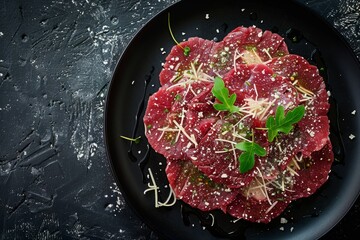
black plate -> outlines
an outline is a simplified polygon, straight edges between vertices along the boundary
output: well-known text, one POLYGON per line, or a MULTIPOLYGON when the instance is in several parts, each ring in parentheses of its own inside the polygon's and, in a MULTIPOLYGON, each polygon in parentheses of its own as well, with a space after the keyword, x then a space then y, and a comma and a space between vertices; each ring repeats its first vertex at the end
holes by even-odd
POLYGON ((344 216, 359 194, 360 170, 360 149, 357 143, 357 138, 350 140, 348 135, 360 136, 358 115, 350 114, 355 109, 359 109, 360 99, 360 65, 351 50, 339 34, 322 19, 305 7, 289 0, 262 1, 258 0, 247 1, 229 0, 215 1, 201 0, 196 2, 187 0, 175 4, 159 14, 146 24, 133 39, 123 54, 115 70, 108 94, 105 117, 105 136, 109 158, 116 178, 123 194, 128 203, 147 224, 162 236, 174 239, 215 239, 221 237, 231 238, 298 239, 311 239, 320 237, 328 231, 344 216), (167 13, 171 12, 172 29, 178 39, 194 36, 210 39, 220 40, 230 31, 239 25, 248 26, 255 25, 263 29, 268 29, 277 32, 286 39, 290 52, 301 55, 320 68, 332 96, 330 113, 331 125, 331 138, 337 160, 333 165, 329 180, 317 193, 306 199, 302 199, 291 204, 282 216, 288 220, 288 224, 281 224, 279 218, 266 225, 240 221, 236 223, 230 222, 231 217, 216 211, 212 212, 215 217, 215 223, 212 227, 212 219, 208 213, 199 212, 178 201, 175 206, 168 208, 154 208, 154 193, 143 193, 147 186, 147 168, 151 167, 162 190, 160 195, 165 198, 169 189, 164 188, 167 182, 164 172, 165 165, 163 157, 157 154, 147 145, 142 120, 148 97, 159 88, 158 76, 166 55, 162 53, 162 48, 168 53, 174 44, 169 34, 167 26, 167 13), (138 144, 133 144, 120 138, 120 135, 133 136, 142 136, 142 141, 138 144))

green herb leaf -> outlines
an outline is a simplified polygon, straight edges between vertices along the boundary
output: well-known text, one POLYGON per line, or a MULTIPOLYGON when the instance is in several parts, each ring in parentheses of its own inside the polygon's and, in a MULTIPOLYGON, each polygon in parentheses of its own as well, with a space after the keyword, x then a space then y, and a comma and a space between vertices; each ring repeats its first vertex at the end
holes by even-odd
POLYGON ((212 91, 213 95, 222 103, 218 103, 214 104, 214 108, 219 111, 228 111, 232 113, 238 112, 239 108, 237 106, 233 106, 236 100, 236 94, 234 93, 229 96, 229 91, 225 86, 224 81, 219 77, 215 77, 214 81, 214 85, 212 89, 212 91))
POLYGON ((183 52, 185 56, 189 56, 190 52, 190 50, 191 50, 189 46, 185 46, 185 48, 183 48, 183 52))
POLYGON ((271 116, 267 119, 266 124, 266 125, 268 132, 268 138, 269 142, 272 142, 279 132, 284 132, 282 133, 288 134, 293 128, 293 124, 295 124, 299 122, 303 117, 305 113, 305 107, 301 105, 297 107, 290 111, 288 111, 286 115, 285 115, 283 106, 278 106, 276 110, 275 117, 271 116))
POLYGON ((250 170, 254 167, 255 163, 255 155, 262 156, 266 156, 266 150, 263 148, 258 144, 254 142, 242 142, 237 144, 236 143, 235 147, 243 152, 239 157, 238 159, 240 164, 240 173, 244 173, 250 170))

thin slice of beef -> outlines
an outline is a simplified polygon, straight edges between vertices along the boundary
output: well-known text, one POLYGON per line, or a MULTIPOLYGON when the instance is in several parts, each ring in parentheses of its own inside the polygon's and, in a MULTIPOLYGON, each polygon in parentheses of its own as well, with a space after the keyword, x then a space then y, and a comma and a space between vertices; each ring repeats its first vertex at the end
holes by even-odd
POLYGON ((166 57, 166 61, 160 74, 160 83, 163 85, 169 83, 174 83, 181 78, 186 71, 193 73, 199 69, 207 75, 206 77, 213 77, 217 75, 223 76, 238 63, 260 63, 265 62, 274 57, 281 56, 288 54, 288 49, 282 37, 275 33, 268 31, 263 32, 261 29, 254 27, 238 27, 228 34, 223 41, 216 43, 212 41, 196 37, 190 38, 186 41, 174 46, 171 50, 170 54, 166 57), (191 49, 187 56, 183 53, 186 46, 191 49))
MULTIPOLYGON (((200 142, 198 147, 187 152, 187 156, 198 169, 215 182, 227 185, 232 188, 239 188, 249 183, 252 179, 252 171, 244 174, 240 173, 239 168, 238 156, 241 154, 241 150, 234 149, 234 138, 232 135, 233 130, 231 129, 234 123, 235 122, 222 120, 221 119, 216 122, 202 139, 200 142)), ((244 127, 244 133, 247 131, 244 127)), ((238 139, 240 141, 244 140, 238 139)))
POLYGON ((236 198, 232 203, 228 205, 227 210, 228 213, 233 216, 240 219, 244 219, 253 222, 269 223, 272 219, 278 216, 283 212, 290 202, 290 201, 275 200, 270 204, 267 200, 263 200, 259 201, 251 197, 247 198, 241 193, 239 193, 236 198))
POLYGON ((294 108, 295 106, 299 105, 298 93, 290 81, 284 77, 275 75, 272 69, 263 64, 257 64, 247 65, 241 64, 229 72, 224 78, 225 85, 233 92, 234 92, 243 100, 250 99, 253 101, 248 101, 248 104, 255 106, 263 100, 263 106, 266 110, 264 114, 259 114, 261 118, 260 120, 266 120, 266 117, 275 113, 277 107, 281 105, 285 108, 285 110, 294 108))
POLYGON ((315 193, 327 180, 333 160, 333 154, 331 148, 331 143, 328 141, 326 145, 319 151, 312 153, 311 158, 298 158, 296 165, 300 167, 299 171, 295 165, 290 165, 293 171, 289 170, 282 171, 277 174, 268 175, 264 172, 252 181, 245 190, 241 190, 234 201, 228 205, 227 212, 233 216, 255 222, 261 222, 268 223, 274 218, 281 214, 289 203, 300 198, 307 197, 315 193))
POLYGON ((299 127, 295 127, 289 134, 279 133, 276 140, 269 144, 268 158, 272 160, 271 163, 277 172, 281 172, 285 170, 289 164, 298 152, 300 152, 305 144, 303 143, 304 139, 303 134, 299 127))
POLYGON ((293 82, 297 81, 298 85, 303 87, 309 90, 314 93, 315 93, 322 89, 325 89, 325 84, 322 78, 319 74, 318 68, 312 65, 308 62, 302 57, 294 54, 290 54, 282 57, 275 58, 266 65, 276 73, 282 76, 290 78, 293 82))
POLYGON ((188 82, 184 82, 180 81, 177 85, 166 85, 162 87, 154 94, 149 98, 148 105, 144 117, 144 122, 146 130, 146 135, 149 143, 155 151, 163 155, 167 158, 176 159, 186 159, 186 150, 196 147, 198 142, 202 137, 210 128, 212 123, 216 121, 215 116, 216 112, 208 103, 203 104, 200 100, 211 102, 212 97, 211 92, 212 83, 200 82, 188 82))
POLYGON ((143 119, 146 131, 145 133, 149 143, 155 151, 167 157, 176 158, 181 158, 185 155, 182 150, 188 143, 189 141, 181 135, 178 135, 178 131, 165 130, 167 129, 176 129, 176 126, 173 121, 181 122, 181 116, 184 114, 181 108, 175 108, 174 105, 177 105, 177 98, 183 97, 184 87, 180 86, 177 86, 170 89, 166 87, 161 88, 149 98, 148 105, 143 119))
POLYGON ((307 197, 315 193, 319 187, 320 187, 327 181, 332 164, 334 159, 334 155, 332 151, 332 146, 330 141, 328 140, 324 147, 321 150, 313 152, 310 157, 302 158, 298 163, 301 169, 296 172, 299 174, 294 176, 292 191, 288 193, 288 199, 295 200, 299 198, 307 197))
POLYGON ((284 56, 289 54, 287 46, 283 38, 279 35, 270 31, 266 30, 265 32, 264 30, 262 37, 260 41, 257 45, 258 51, 258 53, 261 59, 265 62, 275 57, 277 57, 284 56))
POLYGON ((167 162, 166 172, 170 185, 174 191, 177 198, 180 199, 191 206, 199 209, 203 211, 209 211, 215 209, 220 209, 225 211, 228 204, 231 203, 236 196, 237 192, 232 190, 226 186, 214 182, 201 172, 189 161, 175 160, 167 162))
POLYGON ((295 86, 298 90, 300 101, 306 106, 306 112, 304 117, 298 124, 302 133, 303 144, 302 149, 303 156, 309 156, 313 151, 317 151, 323 148, 328 139, 329 131, 329 126, 327 114, 329 108, 328 97, 323 79, 319 74, 317 67, 312 65, 302 57, 295 55, 289 55, 275 59, 268 63, 268 66, 273 69, 274 72, 289 79, 295 86))
POLYGON ((192 70, 192 63, 196 70, 200 67, 202 63, 201 68, 202 72, 209 72, 209 64, 210 52, 212 47, 215 42, 196 37, 187 39, 189 41, 182 42, 178 45, 174 46, 169 54, 166 58, 165 63, 159 77, 161 85, 169 84, 170 83, 172 84, 179 80, 186 70, 192 70), (184 55, 184 48, 189 46, 190 50, 188 56, 184 55))
POLYGON ((262 63, 267 61, 274 57, 281 56, 288 54, 288 50, 283 38, 277 34, 269 31, 264 32, 260 29, 255 27, 238 27, 232 31, 220 42, 213 45, 211 62, 211 66, 213 71, 221 76, 223 76, 237 64, 244 63, 249 64, 258 63, 262 63))

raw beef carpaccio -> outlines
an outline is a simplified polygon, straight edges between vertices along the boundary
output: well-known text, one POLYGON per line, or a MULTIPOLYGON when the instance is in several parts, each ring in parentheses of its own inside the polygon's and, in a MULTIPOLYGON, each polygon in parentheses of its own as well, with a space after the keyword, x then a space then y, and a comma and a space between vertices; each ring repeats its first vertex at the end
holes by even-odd
POLYGON ((254 27, 238 27, 229 33, 220 43, 196 37, 174 46, 168 56, 159 77, 161 85, 160 89, 150 97, 144 117, 144 121, 148 142, 155 151, 165 156, 167 160, 166 173, 171 187, 178 198, 195 208, 205 211, 220 209, 236 218, 250 221, 267 223, 282 213, 291 202, 297 199, 310 196, 327 180, 334 157, 329 136, 329 121, 327 114, 329 108, 328 97, 324 82, 316 67, 311 65, 302 57, 289 53, 283 38, 277 34, 254 27), (273 140, 269 139, 267 123, 269 118, 277 118, 278 109, 282 108, 286 114, 300 107, 305 109, 302 117, 290 127, 289 132, 279 131, 273 140), (236 146, 242 142, 255 142, 267 153, 262 155, 254 155, 255 162, 252 167, 244 172, 240 172, 241 164, 239 157, 246 151, 236 146), (221 78, 229 96, 236 95, 233 103, 237 111, 216 110, 215 105, 222 102, 214 92, 214 78, 221 78), (184 48, 191 49, 188 53, 184 54, 184 48))

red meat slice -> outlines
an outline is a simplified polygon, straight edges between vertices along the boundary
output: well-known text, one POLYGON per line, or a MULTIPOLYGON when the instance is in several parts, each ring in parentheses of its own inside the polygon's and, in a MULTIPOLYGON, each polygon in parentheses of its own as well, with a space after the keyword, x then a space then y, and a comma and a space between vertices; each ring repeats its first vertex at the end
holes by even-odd
POLYGON ((283 212, 290 202, 291 201, 275 201, 270 204, 265 200, 259 201, 253 198, 247 198, 241 193, 239 193, 236 198, 232 203, 228 205, 227 210, 228 213, 233 216, 240 219, 244 219, 249 221, 254 222, 268 223, 274 218, 278 216, 283 212), (271 205, 274 204, 274 206, 271 205))
POLYGON ((302 102, 306 107, 306 112, 304 117, 298 124, 302 133, 303 143, 302 150, 303 156, 309 156, 313 152, 322 149, 328 140, 329 130, 329 126, 327 114, 329 108, 328 97, 323 79, 319 74, 317 67, 310 64, 302 57, 295 55, 289 55, 272 60, 268 65, 271 68, 278 74, 288 78, 294 83, 297 82, 295 86, 304 88, 311 91, 307 94, 299 92, 299 96, 302 102))
POLYGON ((250 172, 243 174, 239 172, 239 164, 237 158, 241 152, 237 150, 232 151, 234 145, 228 142, 225 142, 227 138, 231 138, 230 134, 223 135, 222 133, 229 123, 223 120, 218 120, 211 128, 201 141, 198 147, 187 152, 187 156, 198 169, 215 182, 218 183, 224 184, 232 188, 239 188, 249 183, 252 179, 252 172, 250 172), (219 139, 225 139, 224 141, 217 140, 219 139), (220 152, 224 151, 224 153, 220 152))
POLYGON ((179 115, 182 113, 180 108, 174 109, 174 105, 176 105, 176 96, 182 96, 184 89, 182 86, 177 86, 170 89, 166 87, 161 88, 149 98, 148 105, 143 119, 146 131, 145 133, 149 143, 155 151, 167 157, 178 158, 182 158, 184 155, 182 148, 186 146, 188 140, 182 136, 179 136, 180 140, 175 143, 177 132, 170 132, 172 131, 165 132, 158 130, 166 127, 171 128, 176 128, 173 121, 181 122, 181 118, 179 115))
POLYGON ((175 45, 171 50, 170 54, 166 57, 166 61, 160 74, 160 82, 162 86, 168 83, 173 83, 178 80, 179 76, 182 76, 185 70, 189 70, 192 68, 191 64, 194 64, 195 67, 199 67, 202 62, 202 71, 207 72, 209 68, 209 64, 210 52, 214 43, 213 41, 203 39, 201 38, 195 37, 193 38, 189 38, 188 41, 180 43, 180 45, 175 45), (184 56, 184 48, 189 46, 190 50, 188 56, 184 56))
POLYGON ((211 64, 213 71, 223 77, 227 72, 233 68, 236 63, 245 63, 250 56, 251 61, 246 63, 253 63, 254 60, 257 63, 265 62, 274 57, 281 56, 288 54, 288 50, 283 38, 277 34, 267 31, 263 32, 261 29, 254 27, 238 27, 228 34, 223 41, 213 45, 211 64), (243 56, 245 53, 249 57, 243 56))
POLYGON ((177 198, 182 200, 191 206, 199 209, 205 211, 216 209, 220 209, 225 211, 227 205, 233 201, 237 193, 226 186, 214 182, 197 169, 190 161, 173 160, 168 162, 166 169, 166 172, 170 185, 174 191, 177 198))
POLYGON ((277 141, 272 142, 269 147, 268 154, 268 159, 273 159, 272 164, 278 172, 284 171, 295 156, 299 152, 300 152, 302 148, 305 144, 303 142, 302 132, 300 131, 299 127, 295 127, 294 130, 287 134, 280 133, 277 137, 277 141))
MULTIPOLYGON (((233 202, 227 207, 227 212, 233 216, 255 222, 261 222, 268 223, 274 218, 281 214, 281 213, 291 201, 301 198, 310 196, 318 190, 327 180, 333 160, 333 155, 330 141, 328 141, 326 145, 319 151, 312 153, 311 158, 301 160, 298 164, 301 168, 301 170, 297 170, 297 174, 291 174, 291 171, 281 173, 273 179, 269 178, 265 173, 263 175, 268 186, 270 186, 267 191, 268 197, 267 199, 264 195, 264 191, 259 194, 255 192, 253 198, 251 195, 247 197, 245 191, 241 191, 233 202), (284 189, 281 193, 281 187, 282 181, 285 181, 284 185, 284 189), (277 182, 277 184, 269 184, 269 182, 277 182)), ((258 192, 259 192, 258 188, 253 188, 258 192)))
POLYGON ((304 156, 309 156, 313 152, 318 151, 324 147, 327 142, 329 138, 329 130, 330 132, 329 120, 327 116, 312 116, 314 117, 305 116, 298 124, 302 134, 303 142, 302 150, 301 151, 304 156))
POLYGON ((176 159, 185 159, 187 149, 195 147, 202 137, 209 129, 212 123, 216 121, 213 116, 217 112, 207 104, 198 103, 201 100, 206 101, 210 101, 212 84, 201 82, 195 82, 187 83, 179 82, 179 84, 170 86, 166 85, 162 87, 154 94, 149 98, 148 105, 144 117, 144 122, 146 130, 146 135, 149 143, 155 151, 163 155, 167 158, 176 159))
POLYGON ((173 47, 170 53, 166 58, 166 61, 160 74, 160 83, 163 85, 169 83, 173 83, 183 75, 184 71, 192 69, 194 63, 195 69, 201 65, 201 70, 211 77, 218 75, 223 76, 234 67, 234 63, 242 63, 243 59, 239 56, 245 52, 250 52, 258 63, 267 61, 271 58, 288 54, 288 49, 282 37, 269 31, 264 32, 260 29, 255 27, 238 27, 228 34, 223 41, 216 43, 212 41, 196 37, 192 38, 173 47), (184 55, 184 47, 189 47, 190 51, 188 56, 184 55))
POLYGON ((316 190, 324 184, 328 178, 329 172, 334 159, 334 155, 332 151, 331 141, 327 141, 325 146, 319 151, 313 152, 310 158, 304 158, 299 164, 302 169, 296 172, 300 175, 294 176, 293 184, 292 191, 288 193, 288 198, 292 200, 296 200, 296 199, 309 196, 316 192, 316 190))
POLYGON ((264 31, 264 32, 260 41, 257 46, 258 50, 259 49, 258 53, 260 57, 263 61, 267 61, 275 57, 283 56, 289 54, 287 46, 284 40, 280 35, 273 33, 270 31, 264 31))
POLYGON ((325 85, 323 80, 318 71, 317 67, 310 64, 302 57, 297 55, 290 54, 282 57, 273 59, 272 61, 267 64, 274 72, 285 77, 292 78, 291 80, 293 81, 297 80, 300 85, 311 91, 315 93, 322 89, 325 89, 325 85))
POLYGON ((262 119, 264 120, 267 115, 275 113, 277 106, 282 105, 286 109, 292 108, 295 106, 299 105, 299 101, 297 91, 291 83, 285 78, 281 76, 275 76, 273 71, 267 66, 262 64, 248 65, 240 64, 242 65, 237 65, 237 68, 230 71, 224 78, 225 85, 232 91, 235 92, 240 99, 250 99, 258 100, 265 99, 269 102, 273 103, 268 110, 268 113, 264 115, 262 119))

